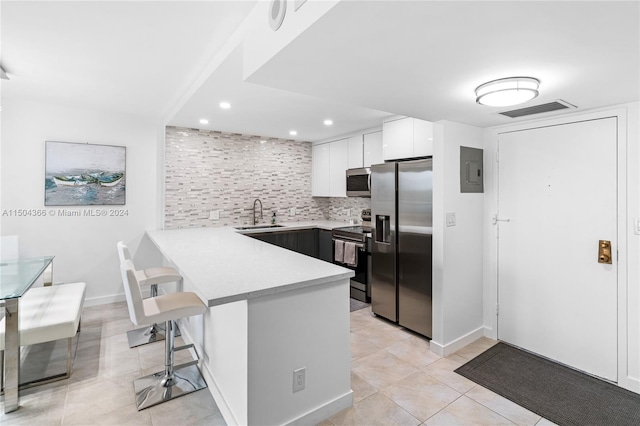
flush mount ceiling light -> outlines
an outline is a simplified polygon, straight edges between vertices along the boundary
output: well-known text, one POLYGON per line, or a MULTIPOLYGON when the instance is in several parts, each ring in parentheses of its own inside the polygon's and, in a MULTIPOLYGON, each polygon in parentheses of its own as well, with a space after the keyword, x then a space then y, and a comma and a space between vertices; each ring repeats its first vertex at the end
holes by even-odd
POLYGON ((297 135, 297 131, 296 130, 293 130, 289 131, 289 133, 291 136, 295 136, 297 135))
POLYGON ((478 86, 475 90, 477 103, 488 106, 502 107, 520 104, 528 101, 538 96, 539 80, 531 77, 510 77, 491 81, 478 86))
POLYGON ((200 124, 207 124, 210 122, 206 119, 201 119, 199 120, 200 124))
POLYGON ((325 121, 323 122, 325 126, 329 126, 333 125, 333 121, 330 119, 325 119, 327 120, 323 120, 325 121))
POLYGON ((219 106, 223 109, 227 109, 231 108, 231 106, 229 102, 220 102, 219 106))

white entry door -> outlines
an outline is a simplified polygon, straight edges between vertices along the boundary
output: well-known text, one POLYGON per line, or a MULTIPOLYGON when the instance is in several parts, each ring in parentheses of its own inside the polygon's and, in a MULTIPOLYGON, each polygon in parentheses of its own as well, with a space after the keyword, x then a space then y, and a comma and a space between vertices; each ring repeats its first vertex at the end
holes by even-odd
POLYGON ((617 205, 617 118, 613 117, 500 134, 498 142, 499 157, 498 230, 498 338, 504 341, 591 374, 617 382, 617 260, 616 221, 617 205), (598 240, 612 241, 612 264, 598 263, 598 240))

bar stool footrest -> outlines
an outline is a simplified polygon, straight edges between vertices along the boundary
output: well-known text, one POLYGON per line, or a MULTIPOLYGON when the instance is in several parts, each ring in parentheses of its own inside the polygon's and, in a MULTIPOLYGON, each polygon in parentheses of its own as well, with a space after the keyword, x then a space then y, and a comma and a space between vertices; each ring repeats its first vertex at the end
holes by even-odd
POLYGON ((186 344, 188 345, 179 346, 174 348, 174 352, 175 352, 187 349, 194 348, 194 344, 186 344))
POLYGON ((174 366, 174 369, 178 369, 186 367, 193 365, 197 365, 199 361, 200 360, 193 360, 191 361, 190 361, 177 365, 174 366))

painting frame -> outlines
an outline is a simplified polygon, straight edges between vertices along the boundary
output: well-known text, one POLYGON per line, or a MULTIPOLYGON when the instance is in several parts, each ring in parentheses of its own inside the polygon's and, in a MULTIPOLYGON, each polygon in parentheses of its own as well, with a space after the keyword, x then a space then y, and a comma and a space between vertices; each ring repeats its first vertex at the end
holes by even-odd
POLYGON ((45 177, 44 206, 121 206, 126 205, 126 147, 117 145, 95 144, 58 141, 45 141, 45 177))

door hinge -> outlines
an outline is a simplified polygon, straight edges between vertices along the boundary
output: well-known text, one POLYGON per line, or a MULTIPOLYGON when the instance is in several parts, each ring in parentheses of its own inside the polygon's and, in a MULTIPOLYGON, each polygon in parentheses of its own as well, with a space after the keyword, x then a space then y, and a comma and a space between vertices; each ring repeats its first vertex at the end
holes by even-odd
POLYGON ((496 307, 496 316, 500 315, 499 314, 499 304, 497 304, 496 307))

